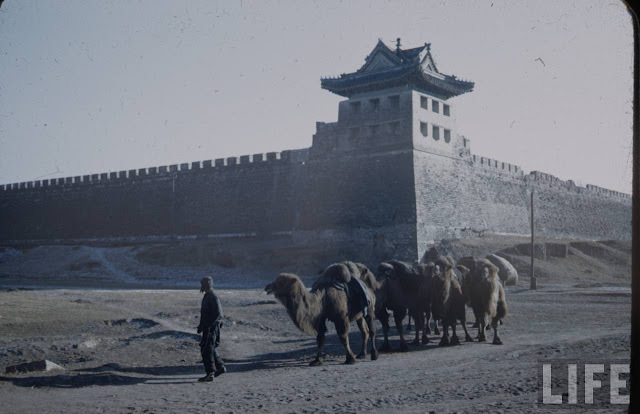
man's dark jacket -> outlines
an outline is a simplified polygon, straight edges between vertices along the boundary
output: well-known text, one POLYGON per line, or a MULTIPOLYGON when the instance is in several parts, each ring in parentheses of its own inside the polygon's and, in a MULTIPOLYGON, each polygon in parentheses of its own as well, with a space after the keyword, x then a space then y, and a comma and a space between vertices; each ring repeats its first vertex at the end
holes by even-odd
POLYGON ((217 323, 221 323, 224 315, 222 309, 219 299, 211 289, 205 293, 202 301, 200 322, 198 327, 198 331, 206 331, 215 327, 217 323))

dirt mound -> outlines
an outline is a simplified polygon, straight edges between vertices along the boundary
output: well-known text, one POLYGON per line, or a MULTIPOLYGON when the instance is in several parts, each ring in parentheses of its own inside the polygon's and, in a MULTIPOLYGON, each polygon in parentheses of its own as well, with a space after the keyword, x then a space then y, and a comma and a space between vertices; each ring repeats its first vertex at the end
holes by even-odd
MULTIPOLYGON (((534 245, 534 270, 536 277, 547 283, 575 284, 586 283, 622 284, 629 285, 631 278, 631 241, 602 241, 556 240, 539 238, 534 245)), ((451 255, 455 260, 468 256, 484 257, 495 254, 508 260, 515 268, 521 279, 527 283, 530 276, 531 246, 527 237, 491 235, 472 239, 456 240, 442 240, 430 249, 441 254, 451 255)), ((423 257, 429 257, 431 250, 427 250, 423 257)))
POLYGON ((570 247, 578 250, 586 255, 613 265, 621 265, 630 264, 631 255, 602 243, 594 242, 572 242, 568 244, 570 247))

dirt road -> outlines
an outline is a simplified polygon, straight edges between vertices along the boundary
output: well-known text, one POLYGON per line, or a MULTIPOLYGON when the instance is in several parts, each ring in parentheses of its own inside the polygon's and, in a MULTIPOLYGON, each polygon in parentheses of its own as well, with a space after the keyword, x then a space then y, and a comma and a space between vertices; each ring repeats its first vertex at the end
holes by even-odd
MULTIPOLYGON (((321 367, 308 367, 315 350, 314 338, 302 334, 290 321, 283 307, 258 289, 218 290, 227 316, 223 330, 221 353, 230 371, 207 385, 195 381, 203 373, 195 333, 200 297, 197 290, 95 290, 80 289, 0 291, 0 368, 25 360, 48 359, 62 365, 65 371, 1 376, 0 385, 1 412, 207 412, 226 413, 267 412, 498 412, 515 410, 522 412, 558 411, 537 404, 537 360, 568 358, 577 359, 628 358, 630 350, 630 289, 547 285, 534 292, 517 287, 506 290, 511 312, 501 330, 502 346, 474 342, 452 347, 437 348, 436 336, 428 346, 411 346, 409 352, 382 353, 378 361, 361 361, 351 366, 343 365, 344 353, 331 326, 328 338, 326 364, 321 367)), ((353 324, 351 339, 355 351, 360 349, 360 336, 353 324)), ((602 407, 602 412, 624 412, 624 407, 602 407)), ((391 342, 398 349, 397 335, 391 342)), ((591 407, 584 412, 599 412, 591 407)))

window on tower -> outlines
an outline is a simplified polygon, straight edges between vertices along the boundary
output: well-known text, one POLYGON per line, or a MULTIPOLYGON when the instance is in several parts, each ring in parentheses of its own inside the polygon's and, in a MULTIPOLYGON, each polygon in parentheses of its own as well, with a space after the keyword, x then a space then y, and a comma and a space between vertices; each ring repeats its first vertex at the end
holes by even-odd
POLYGON ((432 100, 432 111, 435 113, 439 113, 439 102, 435 100, 432 100))
POLYGON ((421 96, 420 99, 420 104, 423 109, 428 109, 428 98, 423 96, 421 96))
POLYGON ((444 129, 444 141, 447 143, 449 143, 451 139, 451 134, 449 129, 444 129))
POLYGON ((443 114, 446 116, 450 116, 450 106, 446 104, 443 104, 443 114))
POLYGON ((390 102, 391 107, 394 108, 398 108, 399 106, 399 95, 393 95, 388 98, 390 102))
POLYGON ((371 99, 369 100, 370 106, 372 111, 378 111, 379 109, 380 102, 379 98, 374 98, 376 99, 371 99))
POLYGON ((360 113, 361 104, 358 100, 358 102, 352 102, 350 103, 351 109, 354 114, 356 114, 360 113))
POLYGON ((428 124, 425 122, 420 122, 420 130, 423 136, 428 136, 428 124))
POLYGON ((439 132, 439 127, 435 125, 433 125, 432 128, 432 136, 434 140, 438 140, 440 139, 439 132))

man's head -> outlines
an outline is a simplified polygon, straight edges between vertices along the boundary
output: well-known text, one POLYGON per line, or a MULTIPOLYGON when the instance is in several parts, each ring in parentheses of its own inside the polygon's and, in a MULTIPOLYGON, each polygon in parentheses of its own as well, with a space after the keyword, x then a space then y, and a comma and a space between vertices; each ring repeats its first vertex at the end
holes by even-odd
POLYGON ((202 292, 206 292, 213 289, 212 288, 213 284, 212 279, 211 277, 205 277, 200 280, 201 286, 200 291, 202 292))

